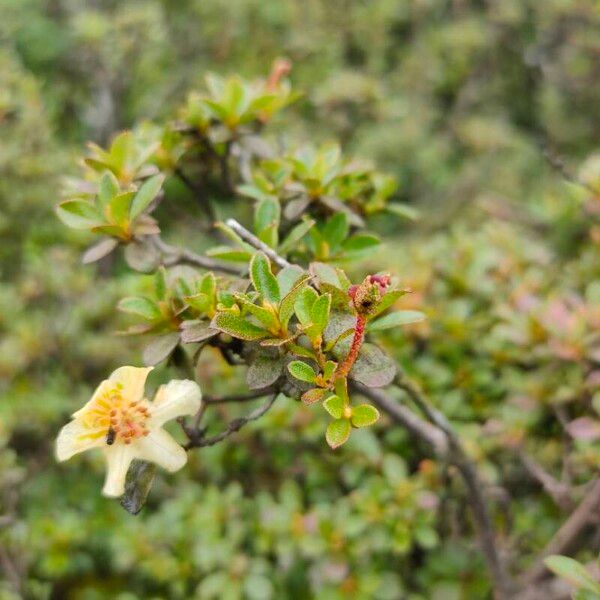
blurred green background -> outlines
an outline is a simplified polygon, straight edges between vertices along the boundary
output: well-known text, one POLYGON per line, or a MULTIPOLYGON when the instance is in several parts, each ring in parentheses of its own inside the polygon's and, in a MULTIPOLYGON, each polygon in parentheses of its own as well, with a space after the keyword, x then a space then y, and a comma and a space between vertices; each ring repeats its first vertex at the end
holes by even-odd
MULTIPOLYGON (((80 265, 80 254, 91 239, 63 227, 53 213, 63 177, 74 173, 86 139, 105 144, 114 132, 144 120, 168 119, 208 71, 252 77, 265 75, 276 57, 293 60, 292 83, 305 95, 279 119, 276 130, 283 140, 340 140, 346 152, 367 157, 399 178, 400 199, 421 211, 419 222, 374 222, 389 244, 371 264, 392 271, 415 290, 401 306, 426 311, 429 321, 391 334, 384 343, 455 424, 489 483, 496 521, 513 570, 522 572, 568 514, 552 503, 519 462, 517 448, 524 446, 553 473, 566 473, 574 486, 587 481, 600 465, 599 438, 566 431, 563 423, 583 418, 597 424, 600 407, 597 332, 600 325, 600 85, 600 10, 594 0, 371 0, 229 0, 95 0, 0 0, 0 599, 311 599, 449 600, 489 598, 489 584, 459 494, 448 488, 448 473, 398 429, 379 427, 356 433, 342 452, 330 453, 323 440, 324 421, 316 412, 283 403, 225 444, 197 451, 181 474, 159 477, 145 511, 135 518, 99 495, 103 470, 100 457, 82 456, 60 467, 53 459, 53 440, 60 426, 114 367, 140 363, 140 341, 113 335, 125 322, 113 309, 120 298, 150 285, 118 260, 110 268, 80 265)), ((184 201, 166 217, 170 237, 202 248, 194 225, 176 225, 186 208, 184 201)), ((242 386, 231 371, 216 392, 242 386)), ((163 368, 151 376, 153 385, 177 373, 163 368)), ((598 540, 583 547, 580 558, 591 559, 598 540)), ((207 377, 224 366, 205 365, 207 377)), ((356 278, 367 266, 354 265, 356 278)), ((236 207, 218 206, 221 215, 236 207)))

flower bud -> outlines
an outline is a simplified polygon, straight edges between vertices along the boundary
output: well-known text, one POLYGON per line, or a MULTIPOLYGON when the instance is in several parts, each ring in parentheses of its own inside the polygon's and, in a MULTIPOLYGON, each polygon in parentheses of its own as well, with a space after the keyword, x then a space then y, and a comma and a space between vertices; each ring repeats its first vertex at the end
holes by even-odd
POLYGON ((390 284, 391 279, 389 275, 384 274, 382 275, 368 275, 360 285, 352 285, 348 290, 348 294, 351 300, 351 304, 359 315, 369 315, 374 310, 381 300, 390 284))

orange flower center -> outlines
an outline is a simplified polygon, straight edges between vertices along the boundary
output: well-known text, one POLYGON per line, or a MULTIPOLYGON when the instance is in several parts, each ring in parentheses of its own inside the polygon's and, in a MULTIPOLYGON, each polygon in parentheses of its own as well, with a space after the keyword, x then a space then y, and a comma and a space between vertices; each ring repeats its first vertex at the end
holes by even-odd
POLYGON ((111 445, 117 441, 129 444, 135 439, 149 435, 147 422, 150 415, 147 400, 132 401, 122 397, 122 385, 118 384, 112 389, 108 390, 100 395, 83 417, 83 423, 87 428, 95 431, 89 435, 96 437, 106 437, 106 445, 111 445))

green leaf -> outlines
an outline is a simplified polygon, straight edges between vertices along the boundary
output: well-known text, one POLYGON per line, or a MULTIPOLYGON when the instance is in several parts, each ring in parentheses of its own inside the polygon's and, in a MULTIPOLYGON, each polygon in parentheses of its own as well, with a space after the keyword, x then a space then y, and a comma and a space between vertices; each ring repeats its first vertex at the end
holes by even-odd
POLYGON ((361 255, 373 249, 382 243, 376 236, 365 234, 362 235, 356 235, 351 237, 342 244, 343 249, 345 254, 354 257, 361 255))
POLYGON ((215 276, 213 272, 207 272, 202 278, 198 284, 197 288, 198 292, 206 294, 209 298, 213 299, 216 294, 216 280, 215 276))
POLYGON ((202 313, 207 311, 211 304, 211 301, 207 294, 201 292, 196 294, 183 296, 183 299, 189 306, 202 313))
POLYGON ((157 270, 155 274, 154 281, 154 286, 156 295, 159 300, 164 300, 166 296, 167 290, 166 275, 166 271, 164 267, 160 266, 157 270))
POLYGON ((414 535, 415 539, 420 546, 426 550, 431 549, 437 546, 439 542, 438 536, 436 532, 433 528, 426 526, 419 526, 414 531, 414 535))
POLYGON ((252 259, 250 263, 250 273, 253 285, 265 300, 276 305, 280 303, 280 289, 277 280, 271 270, 271 266, 269 260, 265 254, 258 252, 252 259))
POLYGON ((132 152, 134 144, 133 135, 131 131, 124 131, 114 138, 110 147, 111 164, 121 171, 127 166, 127 158, 132 152))
POLYGON ((103 223, 103 219, 94 205, 86 201, 78 200, 71 200, 60 203, 56 208, 57 215, 63 223, 69 227, 76 229, 90 229, 103 223))
POLYGON ((374 309, 372 313, 372 318, 383 312, 388 308, 392 306, 397 300, 408 292, 408 290, 393 290, 386 293, 383 297, 379 303, 374 309))
POLYGON ((391 213, 404 218, 414 221, 418 220, 420 218, 420 214, 418 210, 408 205, 399 203, 391 203, 386 205, 385 210, 391 213))
POLYGON ((329 446, 333 449, 335 449, 344 444, 349 438, 351 429, 351 425, 349 421, 345 419, 339 419, 329 423, 326 433, 326 440, 329 446))
POLYGON ((302 402, 306 405, 310 405, 319 401, 327 394, 331 392, 324 388, 314 388, 309 390, 302 394, 301 398, 302 402))
POLYGON ((338 274, 335 268, 328 264, 317 262, 313 262, 310 266, 310 272, 321 282, 327 283, 336 287, 341 288, 341 285, 338 274))
POLYGON ((304 270, 296 265, 291 265, 291 266, 282 268, 279 272, 276 277, 280 287, 280 291, 282 298, 285 297, 294 286, 299 279, 305 274, 304 270))
POLYGON ((270 196, 266 193, 257 187, 253 185, 247 184, 242 184, 236 187, 236 192, 243 196, 245 196, 260 201, 266 198, 270 198, 270 196))
POLYGON ((315 301, 310 310, 311 320, 314 328, 320 335, 324 331, 328 323, 331 305, 331 294, 324 294, 315 301))
POLYGON ((578 588, 582 588, 595 593, 600 594, 600 585, 594 579, 584 566, 574 559, 564 556, 556 555, 552 555, 543 560, 547 568, 573 585, 578 588))
POLYGON ((327 398, 323 404, 324 407, 331 416, 335 419, 341 419, 344 412, 345 405, 344 400, 337 395, 333 395, 327 398))
POLYGON ((122 227, 126 227, 130 221, 130 209, 134 196, 134 192, 124 192, 115 196, 109 203, 106 208, 107 215, 110 221, 122 227))
POLYGON ((302 292, 304 288, 308 285, 309 277, 307 274, 306 276, 302 277, 284 297, 281 301, 279 308, 279 318, 282 328, 287 329, 288 324, 291 317, 294 313, 294 309, 296 301, 302 292))
POLYGON ((157 304, 148 298, 142 297, 125 297, 118 304, 118 309, 122 311, 140 316, 147 320, 152 321, 160 320, 162 317, 160 310, 157 304))
POLYGON ((291 343, 288 346, 290 352, 294 355, 311 359, 316 361, 317 359, 316 354, 313 350, 297 344, 291 343))
POLYGON ((300 323, 305 326, 310 324, 312 320, 311 313, 312 306, 318 297, 318 293, 311 287, 304 287, 294 303, 294 309, 300 323))
POLYGON ((349 226, 348 219, 345 213, 337 213, 328 220, 322 231, 322 235, 328 244, 331 250, 334 251, 339 247, 346 238, 349 232, 349 226))
POLYGON ((257 326, 238 315, 228 312, 223 312, 216 315, 211 324, 211 326, 232 336, 233 337, 249 341, 263 339, 270 336, 269 332, 262 328, 257 326))
POLYGON ((323 376, 326 381, 329 381, 333 375, 337 366, 337 363, 333 361, 327 361, 323 370, 323 376))
POLYGON ((139 190, 135 195, 131 204, 130 213, 130 219, 133 220, 143 213, 148 206, 155 198, 159 192, 164 181, 164 176, 160 174, 152 177, 145 181, 141 186, 139 190))
POLYGON ((408 472, 406 462, 400 457, 394 454, 386 454, 383 459, 382 467, 383 473, 388 481, 393 485, 397 485, 403 482, 406 478, 408 472))
POLYGON ((242 305, 244 309, 256 317, 263 325, 272 330, 276 328, 278 324, 276 316, 268 309, 255 304, 246 297, 240 294, 234 294, 236 301, 242 305))
POLYGON ((278 228, 280 219, 280 205, 278 201, 270 198, 264 198, 256 205, 254 219, 254 228, 258 235, 259 234, 268 228, 274 225, 278 228))
POLYGON ((215 228, 219 229, 221 232, 238 246, 251 254, 255 251, 253 247, 248 244, 230 227, 226 223, 220 222, 215 223, 215 228))
POLYGON ((273 224, 259 232, 257 236, 260 240, 268 246, 272 248, 276 248, 278 243, 278 229, 277 225, 273 224))
POLYGON ((220 245, 211 248, 206 251, 206 255, 211 257, 233 262, 247 263, 252 258, 252 253, 245 250, 231 248, 230 246, 220 245))
POLYGON ((98 199, 101 206, 104 207, 108 204, 113 197, 119 193, 120 187, 117 179, 111 171, 106 171, 100 181, 98 195, 98 199))
POLYGON ((309 383, 314 383, 316 379, 316 374, 312 367, 306 363, 301 361, 293 361, 288 364, 288 369, 292 376, 301 381, 309 383))
POLYGON ((311 219, 308 219, 295 226, 289 233, 280 245, 277 252, 284 255, 294 248, 297 244, 311 229, 314 225, 315 221, 311 219))
POLYGON ((359 428, 369 426, 375 423, 380 417, 379 411, 373 406, 366 404, 356 406, 352 410, 352 414, 351 421, 353 426, 359 428))
POLYGON ((121 499, 121 506, 131 514, 136 515, 139 513, 145 504, 154 480, 156 470, 156 466, 152 463, 136 459, 131 464, 127 473, 124 494, 121 499))
POLYGON ((426 319, 425 314, 419 311, 396 311, 374 321, 369 322, 367 326, 368 331, 380 331, 403 325, 420 322, 426 319))

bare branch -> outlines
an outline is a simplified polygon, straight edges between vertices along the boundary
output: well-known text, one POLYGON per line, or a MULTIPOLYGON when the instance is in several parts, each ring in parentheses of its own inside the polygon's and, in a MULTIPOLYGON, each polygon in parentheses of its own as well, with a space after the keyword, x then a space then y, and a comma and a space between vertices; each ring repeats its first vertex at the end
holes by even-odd
POLYGON ((378 389, 368 387, 353 381, 352 387, 361 394, 368 398, 395 422, 407 428, 414 436, 430 445, 438 456, 445 457, 448 453, 448 443, 445 435, 439 430, 420 418, 409 409, 390 397, 382 391, 378 389))
POLYGON ((498 551, 492 522, 477 470, 475 466, 464 450, 458 437, 445 417, 439 411, 435 410, 420 389, 402 373, 395 378, 395 384, 407 394, 431 422, 445 434, 449 447, 448 460, 457 467, 466 486, 469 502, 476 524, 481 547, 485 557, 490 574, 494 583, 494 592, 497 600, 509 599, 512 594, 512 585, 498 551))
POLYGON ((165 242, 158 236, 153 236, 152 242, 162 255, 162 265, 169 266, 180 264, 187 264, 205 269, 239 276, 242 274, 240 269, 236 267, 220 261, 215 260, 205 256, 200 255, 186 249, 173 246, 165 242))
POLYGON ((577 508, 559 529, 541 553, 536 562, 523 578, 524 585, 530 586, 543 577, 547 570, 543 560, 549 556, 556 554, 565 554, 573 545, 585 527, 596 517, 600 508, 600 476, 593 480, 589 490, 577 508))
POLYGON ((186 450, 197 447, 204 447, 214 445, 222 441, 231 435, 237 432, 243 427, 250 422, 257 420, 265 414, 271 407, 277 398, 277 394, 273 394, 267 402, 250 413, 246 416, 235 419, 230 422, 225 430, 214 436, 207 438, 200 436, 196 437, 192 435, 191 440, 185 445, 186 450))
POLYGON ((556 479, 549 473, 532 457, 521 450, 519 453, 519 457, 523 465, 527 471, 537 482, 541 484, 544 489, 553 500, 557 506, 565 510, 572 508, 573 502, 569 486, 556 479))
POLYGON ((225 224, 229 227, 247 243, 257 249, 263 252, 276 264, 281 268, 291 267, 292 265, 287 260, 280 256, 271 248, 242 226, 237 220, 230 218, 225 221, 225 224))
POLYGON ((6 547, 0 542, 0 566, 6 577, 6 579, 10 584, 18 596, 21 597, 22 591, 22 574, 10 555, 6 547))
POLYGON ((257 390, 252 390, 248 392, 224 396, 204 396, 203 401, 207 404, 217 404, 232 403, 252 401, 272 393, 276 392, 276 389, 272 386, 271 386, 257 390))
POLYGON ((174 171, 181 181, 193 192, 202 208, 206 211, 206 214, 212 226, 217 219, 217 217, 213 206, 210 200, 206 195, 205 191, 193 181, 183 172, 181 168, 177 167, 174 171))

